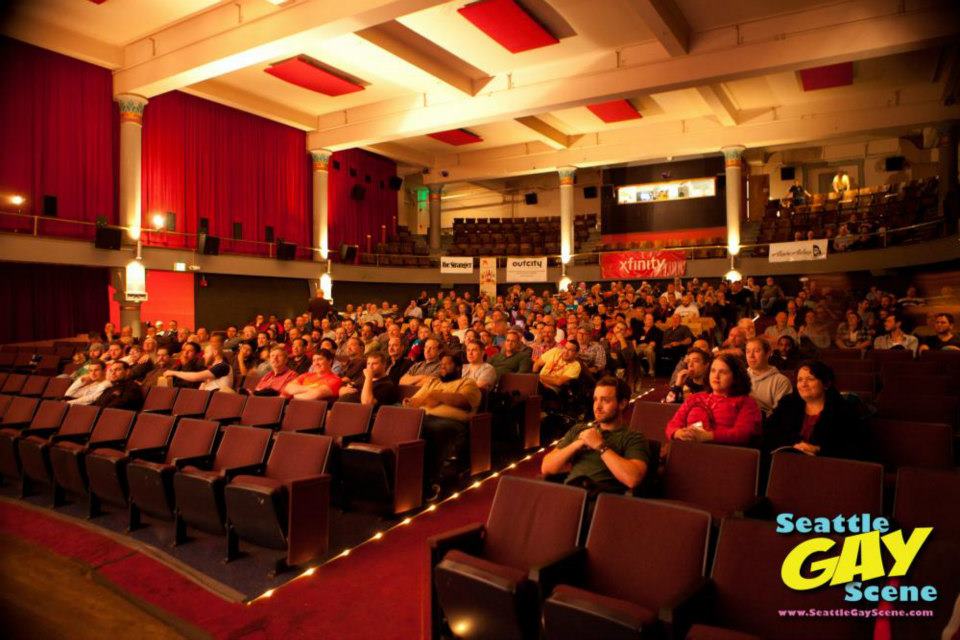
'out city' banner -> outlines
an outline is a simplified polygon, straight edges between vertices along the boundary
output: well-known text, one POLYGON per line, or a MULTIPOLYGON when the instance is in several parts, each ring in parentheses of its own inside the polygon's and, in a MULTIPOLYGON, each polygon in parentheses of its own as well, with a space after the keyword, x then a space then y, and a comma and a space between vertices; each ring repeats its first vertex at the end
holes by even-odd
POLYGON ((547 281, 547 257, 507 257, 506 280, 509 282, 543 282, 547 281))
POLYGON ((828 239, 820 239, 818 240, 812 240, 776 243, 771 243, 769 251, 769 262, 788 262, 826 259, 827 255, 828 239))
POLYGON ((442 274, 469 274, 473 272, 473 257, 462 257, 442 256, 440 265, 442 274))
POLYGON ((608 279, 672 278, 685 275, 686 257, 685 251, 627 251, 619 252, 602 253, 600 257, 601 277, 608 279))

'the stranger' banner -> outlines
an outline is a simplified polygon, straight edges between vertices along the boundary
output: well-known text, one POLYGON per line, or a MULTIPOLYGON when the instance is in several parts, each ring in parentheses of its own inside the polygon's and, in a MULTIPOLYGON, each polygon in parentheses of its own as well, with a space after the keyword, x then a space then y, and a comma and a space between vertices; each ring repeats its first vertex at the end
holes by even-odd
POLYGON ((507 257, 506 280, 509 282, 543 282, 547 281, 547 257, 507 257))
POLYGON ((472 257, 463 257, 441 256, 441 273, 446 274, 469 274, 473 272, 474 264, 472 257))
POLYGON ((820 239, 818 240, 796 241, 792 242, 772 243, 769 250, 769 262, 788 262, 826 259, 827 255, 828 239, 820 239))
POLYGON ((600 257, 601 277, 616 279, 671 278, 685 275, 686 255, 684 251, 628 251, 619 252, 602 253, 600 257))

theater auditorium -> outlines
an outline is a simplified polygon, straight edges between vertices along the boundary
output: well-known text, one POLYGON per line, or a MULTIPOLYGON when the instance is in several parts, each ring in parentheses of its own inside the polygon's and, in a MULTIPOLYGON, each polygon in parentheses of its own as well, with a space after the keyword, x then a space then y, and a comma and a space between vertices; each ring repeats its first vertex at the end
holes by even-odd
POLYGON ((646 640, 960 640, 960 183, 960 4, 943 0, 10 0, 0 10, 0 627, 6 638, 646 640))

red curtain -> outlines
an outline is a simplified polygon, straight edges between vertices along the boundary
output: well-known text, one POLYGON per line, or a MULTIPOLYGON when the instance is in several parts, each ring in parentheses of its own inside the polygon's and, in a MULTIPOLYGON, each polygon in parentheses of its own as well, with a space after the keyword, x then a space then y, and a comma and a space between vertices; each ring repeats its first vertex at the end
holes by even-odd
POLYGON ((144 112, 142 175, 143 229, 152 229, 154 214, 173 212, 176 218, 176 233, 144 232, 145 243, 153 245, 178 247, 192 246, 202 217, 209 220, 209 235, 220 237, 220 252, 268 255, 265 226, 273 226, 274 238, 299 244, 297 257, 309 259, 312 232, 310 163, 304 132, 224 106, 179 92, 172 92, 151 99, 144 112), (242 241, 232 240, 234 223, 242 224, 242 241))
POLYGON ((394 161, 360 149, 351 149, 333 153, 330 160, 328 186, 328 217, 330 248, 336 251, 341 243, 360 245, 361 251, 366 251, 366 235, 370 234, 373 245, 380 241, 381 226, 386 224, 387 236, 395 234, 398 209, 398 194, 389 187, 389 179, 396 176, 396 165, 394 161), (362 199, 358 199, 359 193, 354 193, 355 185, 363 189, 362 199))
MULTIPOLYGON (((0 205, 0 211, 17 212, 18 208, 9 202, 14 194, 27 198, 21 209, 24 214, 42 214, 43 196, 48 195, 57 197, 57 218, 93 222, 101 215, 114 224, 117 218, 116 187, 119 112, 112 102, 112 76, 109 70, 11 39, 0 37, 0 85, 3 89, 0 98, 0 205)), ((43 219, 38 228, 39 234, 84 238, 93 238, 93 227, 43 219)), ((0 229, 32 232, 32 222, 0 214, 0 229)))
POLYGON ((94 330, 101 331, 109 316, 108 303, 106 295, 110 277, 108 269, 68 265, 30 264, 0 262, 0 343, 66 338, 94 330))

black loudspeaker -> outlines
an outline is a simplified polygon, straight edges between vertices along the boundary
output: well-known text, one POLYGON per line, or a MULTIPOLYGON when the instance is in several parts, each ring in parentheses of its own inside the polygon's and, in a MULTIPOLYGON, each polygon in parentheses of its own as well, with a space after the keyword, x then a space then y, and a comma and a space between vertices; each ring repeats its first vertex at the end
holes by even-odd
POLYGON ((537 193, 533 192, 529 192, 524 195, 524 200, 527 205, 536 205, 538 202, 538 197, 537 193))
POLYGON ((359 249, 358 245, 341 244, 340 249, 340 263, 354 263, 359 249))
POLYGON ((271 226, 265 226, 265 232, 264 237, 266 242, 271 243, 275 241, 274 228, 271 226))
POLYGON ((165 218, 164 229, 167 231, 176 231, 176 216, 175 212, 166 212, 165 218))
POLYGON ((614 199, 614 189, 613 185, 601 185, 601 196, 603 200, 610 200, 614 199))
POLYGON ((210 236, 206 234, 198 234, 198 252, 204 255, 219 255, 219 249, 220 239, 216 236, 210 236))
POLYGON ((341 166, 339 160, 334 159, 331 164, 334 170, 339 170, 341 166))
POLYGON ((296 252, 297 245, 293 243, 287 243, 282 240, 278 240, 276 247, 276 257, 280 260, 294 260, 296 252))
POLYGON ((355 168, 349 168, 348 171, 349 176, 351 177, 355 177, 357 176, 357 172, 355 168))
POLYGON ((99 249, 120 250, 122 238, 122 231, 119 227, 105 226, 97 226, 95 234, 95 247, 99 249))
POLYGON ((583 195, 584 199, 596 199, 598 194, 597 188, 594 184, 590 186, 585 186, 583 189, 583 195))
POLYGON ((388 185, 391 190, 398 191, 400 190, 403 184, 403 178, 398 176, 390 176, 388 180, 388 185))
POLYGON ((365 188, 361 185, 357 184, 352 187, 351 192, 351 197, 353 200, 362 201, 365 196, 365 188))
POLYGON ((717 174, 715 185, 717 191, 725 189, 726 176, 725 173, 717 174))
POLYGON ((205 217, 200 217, 198 225, 198 234, 209 234, 209 219, 205 217))
POLYGON ((58 201, 56 196, 48 195, 44 195, 43 198, 42 211, 43 215, 53 217, 57 216, 58 201))
POLYGON ((791 167, 784 166, 780 168, 780 181, 792 181, 796 179, 796 171, 795 167, 789 166, 791 167))
POLYGON ((232 225, 232 239, 237 240, 242 240, 242 223, 238 222, 234 222, 232 225))
POLYGON ((885 158, 884 166, 885 166, 884 170, 888 172, 904 171, 906 160, 904 156, 893 156, 885 158))

